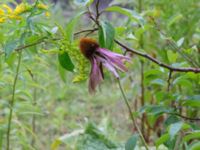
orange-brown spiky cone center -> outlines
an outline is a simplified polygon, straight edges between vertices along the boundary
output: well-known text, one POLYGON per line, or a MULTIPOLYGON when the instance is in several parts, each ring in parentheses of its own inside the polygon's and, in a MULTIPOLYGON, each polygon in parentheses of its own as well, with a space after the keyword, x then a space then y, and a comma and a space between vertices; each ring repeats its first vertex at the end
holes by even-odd
POLYGON ((80 44, 79 44, 81 52, 85 57, 89 59, 90 58, 91 58, 96 49, 100 46, 99 45, 96 40, 95 40, 91 38, 81 38, 80 40, 80 44))

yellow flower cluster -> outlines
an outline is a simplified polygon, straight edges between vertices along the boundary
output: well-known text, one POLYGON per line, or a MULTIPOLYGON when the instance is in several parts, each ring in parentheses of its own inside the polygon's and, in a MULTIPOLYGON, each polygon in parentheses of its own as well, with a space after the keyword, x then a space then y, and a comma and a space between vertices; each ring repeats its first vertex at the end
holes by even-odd
POLYGON ((75 64, 75 69, 76 75, 73 80, 73 82, 80 82, 87 79, 88 69, 87 70, 88 62, 81 54, 78 48, 77 49, 77 45, 73 45, 72 43, 69 43, 69 41, 65 39, 64 39, 60 41, 60 50, 63 50, 67 52, 72 59, 75 64))
POLYGON ((17 5, 13 13, 13 14, 17 16, 18 15, 20 15, 30 10, 31 8, 29 5, 25 3, 20 3, 22 4, 17 5))
MULTIPOLYGON (((17 5, 15 9, 13 9, 9 6, 5 4, 4 3, 1 7, 0 5, 0 23, 2 23, 6 21, 8 19, 13 19, 18 20, 22 19, 21 15, 24 13, 28 12, 35 6, 31 5, 27 4, 29 3, 22 3, 18 5, 17 5)), ((48 6, 44 4, 41 3, 36 6, 38 9, 45 10, 45 16, 49 17, 50 15, 48 11, 48 6)))
POLYGON ((41 3, 37 5, 37 8, 45 10, 48 10, 48 6, 44 4, 41 3))

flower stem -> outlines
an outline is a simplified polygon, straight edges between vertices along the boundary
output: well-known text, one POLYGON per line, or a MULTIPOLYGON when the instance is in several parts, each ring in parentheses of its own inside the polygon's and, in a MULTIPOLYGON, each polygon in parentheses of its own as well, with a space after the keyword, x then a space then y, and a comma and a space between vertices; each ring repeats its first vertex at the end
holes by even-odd
MULTIPOLYGON (((33 114, 32 119, 32 131, 35 135, 36 131, 36 116, 37 115, 33 114)), ((35 86, 33 93, 33 103, 32 104, 34 108, 37 104, 37 89, 35 86)), ((33 147, 35 147, 35 137, 33 137, 31 141, 32 148, 33 147)), ((36 77, 34 75, 32 78, 35 83, 37 83, 36 77)))
POLYGON ((7 135, 6 133, 7 137, 7 145, 6 150, 10 150, 10 135, 11 125, 13 113, 13 109, 15 98, 15 94, 17 81, 19 73, 20 65, 21 63, 22 51, 20 51, 19 54, 17 66, 16 73, 14 80, 13 86, 12 97, 10 103, 10 109, 8 121, 7 135))
POLYGON ((133 125, 136 129, 139 134, 140 138, 146 149, 147 150, 149 150, 148 146, 144 138, 144 136, 143 136, 141 131, 137 124, 133 115, 133 113, 129 104, 128 99, 127 99, 123 89, 119 78, 117 78, 118 84, 122 95, 128 109, 130 117, 132 121, 133 125))

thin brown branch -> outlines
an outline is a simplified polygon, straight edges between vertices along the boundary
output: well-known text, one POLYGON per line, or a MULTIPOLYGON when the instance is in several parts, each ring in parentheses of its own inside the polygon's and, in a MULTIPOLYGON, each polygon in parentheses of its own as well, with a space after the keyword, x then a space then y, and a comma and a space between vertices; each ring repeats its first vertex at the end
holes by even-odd
MULTIPOLYGON (((44 37, 32 43, 25 45, 20 46, 13 51, 17 51, 17 52, 30 47, 40 44, 44 42, 46 42, 44 41, 48 38, 44 37)), ((54 39, 52 39, 50 40, 56 41, 61 39, 52 38, 54 39)), ((4 54, 6 52, 0 52, 0 55, 4 54)))
POLYGON ((167 83, 168 83, 167 90, 169 93, 171 85, 172 72, 174 71, 171 70, 170 69, 168 78, 167 83))
MULTIPOLYGON (((179 68, 173 67, 158 60, 147 54, 137 51, 134 49, 128 47, 122 43, 115 39, 114 41, 119 45, 125 49, 127 51, 143 57, 157 64, 158 65, 171 71, 178 72, 189 72, 200 73, 200 68, 194 68, 190 67, 186 68, 179 68)), ((88 12, 90 17, 99 28, 99 21, 97 20, 98 19, 93 17, 91 12, 90 11, 88 7, 88 12)))
POLYGON ((20 51, 20 50, 28 48, 36 45, 44 42, 44 39, 46 39, 46 37, 44 37, 40 39, 35 42, 32 43, 27 45, 21 46, 15 49, 15 51, 20 51))
POLYGON ((194 121, 200 121, 200 118, 193 118, 181 115, 182 114, 174 113, 169 113, 169 114, 178 116, 184 119, 194 121))
MULTIPOLYGON (((141 89, 141 106, 142 108, 145 104, 145 94, 144 79, 144 63, 145 62, 141 61, 141 81, 140 85, 141 89)), ((144 138, 146 138, 145 133, 145 115, 143 112, 142 116, 141 125, 141 129, 142 133, 144 136, 144 138)))
POLYGON ((94 28, 92 29, 88 29, 79 31, 73 34, 76 35, 74 36, 84 33, 89 32, 90 34, 98 30, 98 28, 94 28))
POLYGON ((97 0, 96 5, 96 18, 97 22, 100 16, 99 9, 100 0, 97 0))
POLYGON ((167 69, 171 71, 178 72, 189 72, 200 73, 200 68, 193 68, 189 67, 187 68, 179 68, 173 67, 169 65, 163 63, 149 55, 141 52, 137 51, 134 49, 128 47, 124 44, 120 42, 117 40, 114 41, 118 44, 118 45, 122 47, 127 51, 135 54, 145 58, 153 62, 158 65, 167 69))

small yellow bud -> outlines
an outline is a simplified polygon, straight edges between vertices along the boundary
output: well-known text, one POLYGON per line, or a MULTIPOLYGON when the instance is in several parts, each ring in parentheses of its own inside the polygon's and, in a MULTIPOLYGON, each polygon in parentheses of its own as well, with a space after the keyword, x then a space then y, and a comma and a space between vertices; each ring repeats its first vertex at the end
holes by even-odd
POLYGON ((49 12, 45 12, 45 16, 48 17, 52 16, 51 15, 49 12))
POLYGON ((4 11, 1 9, 0 10, 0 16, 3 16, 4 15, 4 11))
POLYGON ((3 18, 0 18, 0 23, 4 23, 5 22, 5 18, 1 17, 3 18))
POLYGON ((47 10, 48 8, 48 6, 44 4, 39 4, 38 3, 37 8, 47 10))

